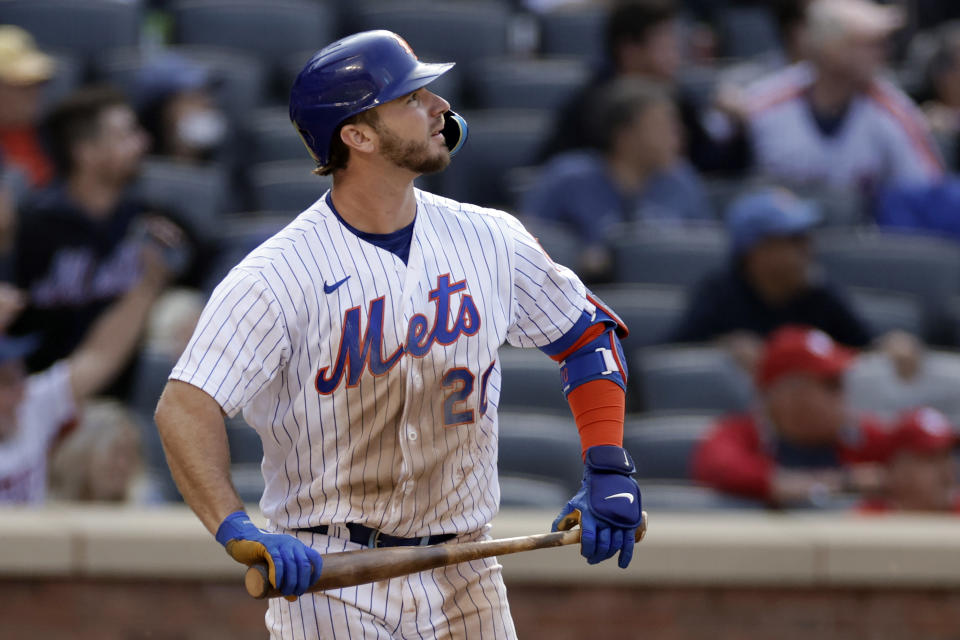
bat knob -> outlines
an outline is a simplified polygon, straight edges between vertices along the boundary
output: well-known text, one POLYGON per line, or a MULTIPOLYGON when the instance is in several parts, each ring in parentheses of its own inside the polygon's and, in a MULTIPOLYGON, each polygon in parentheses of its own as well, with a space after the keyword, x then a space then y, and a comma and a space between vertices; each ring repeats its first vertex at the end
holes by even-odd
POLYGON ((641 521, 636 531, 635 538, 635 542, 640 542, 644 537, 646 533, 648 520, 647 512, 642 510, 641 515, 641 521))
POLYGON ((245 575, 244 583, 248 594, 254 598, 261 599, 267 597, 271 587, 268 575, 268 568, 263 564, 256 564, 249 567, 245 575))

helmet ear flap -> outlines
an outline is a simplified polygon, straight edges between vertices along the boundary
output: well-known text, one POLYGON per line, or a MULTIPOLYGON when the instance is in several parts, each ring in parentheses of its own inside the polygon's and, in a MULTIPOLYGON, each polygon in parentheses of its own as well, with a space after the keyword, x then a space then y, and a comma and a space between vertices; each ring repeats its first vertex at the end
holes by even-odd
POLYGON ((444 121, 444 126, 441 132, 443 136, 451 157, 459 151, 468 138, 468 125, 463 117, 451 110, 449 110, 443 113, 444 121))

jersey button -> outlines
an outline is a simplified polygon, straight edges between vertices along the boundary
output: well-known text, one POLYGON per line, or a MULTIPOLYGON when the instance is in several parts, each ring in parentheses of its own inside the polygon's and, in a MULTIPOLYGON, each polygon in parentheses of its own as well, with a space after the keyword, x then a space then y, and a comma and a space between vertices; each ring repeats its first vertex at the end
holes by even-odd
POLYGON ((409 440, 414 441, 418 439, 418 435, 416 431, 411 430, 407 432, 407 436, 409 440))

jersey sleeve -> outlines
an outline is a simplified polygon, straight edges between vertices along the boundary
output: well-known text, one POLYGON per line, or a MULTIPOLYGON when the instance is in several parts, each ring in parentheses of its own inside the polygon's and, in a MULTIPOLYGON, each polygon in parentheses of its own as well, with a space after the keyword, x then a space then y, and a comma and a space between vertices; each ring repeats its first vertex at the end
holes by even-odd
POLYGON ((290 351, 290 342, 280 305, 266 284, 258 274, 235 268, 215 289, 201 316, 196 329, 185 351, 171 373, 170 378, 186 382, 203 390, 216 400, 226 414, 232 417, 278 374, 290 351))
POLYGON ((581 317, 583 313, 593 314, 595 307, 587 298, 587 290, 577 276, 569 269, 554 262, 542 248, 534 237, 528 233, 518 221, 510 220, 507 232, 512 236, 514 246, 511 301, 512 317, 507 332, 507 340, 511 345, 524 348, 541 347, 553 343, 567 333, 581 317))

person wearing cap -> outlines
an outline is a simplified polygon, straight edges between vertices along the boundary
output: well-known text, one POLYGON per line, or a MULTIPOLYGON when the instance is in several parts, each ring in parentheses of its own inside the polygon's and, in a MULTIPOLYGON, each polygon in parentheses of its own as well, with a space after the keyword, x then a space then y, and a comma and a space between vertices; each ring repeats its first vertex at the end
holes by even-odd
POLYGON ((924 407, 907 411, 900 415, 887 437, 887 449, 884 459, 887 481, 881 495, 864 500, 858 508, 861 513, 885 513, 895 511, 960 513, 960 494, 957 483, 956 462, 953 456, 953 448, 957 441, 956 429, 942 413, 932 408, 924 407))
POLYGON ((41 344, 39 335, 14 337, 4 334, 5 326, 23 307, 23 298, 10 288, 0 289, 0 503, 39 503, 46 495, 48 455, 59 434, 69 429, 83 402, 100 391, 111 381, 135 349, 153 302, 168 281, 170 273, 156 244, 147 244, 140 247, 139 259, 143 261, 143 276, 137 284, 103 313, 74 352, 43 371, 28 376, 24 360, 41 344))
POLYGON ((39 347, 27 361, 31 372, 41 371, 70 354, 105 308, 134 286, 140 277, 138 252, 143 230, 149 228, 151 234, 165 237, 169 248, 186 247, 185 232, 167 216, 154 211, 138 197, 132 187, 147 148, 147 139, 124 95, 107 87, 86 87, 75 92, 54 107, 45 122, 58 172, 56 182, 35 194, 22 206, 17 227, 14 283, 29 294, 29 305, 10 332, 20 335, 37 332, 43 338, 39 347))
POLYGON ((596 106, 592 121, 597 130, 601 150, 576 150, 557 155, 542 168, 535 183, 523 196, 520 208, 524 215, 568 226, 582 242, 581 262, 578 272, 590 280, 603 280, 608 274, 612 259, 606 245, 609 229, 617 223, 631 221, 672 222, 713 219, 714 215, 701 180, 696 172, 682 156, 682 133, 675 106, 666 90, 660 86, 636 79, 626 78, 610 84, 595 95, 596 106))
POLYGON ((728 266, 706 277, 691 293, 689 305, 665 340, 673 343, 720 341, 746 370, 753 371, 764 338, 776 329, 788 324, 808 325, 820 329, 842 344, 865 349, 874 344, 890 356, 901 378, 910 378, 920 366, 921 345, 912 335, 897 330, 879 337, 852 308, 838 288, 823 279, 812 260, 810 249, 810 234, 821 218, 814 204, 799 199, 786 189, 766 188, 742 196, 733 202, 726 215, 731 257, 728 266))
POLYGON ((890 34, 904 23, 900 7, 878 5, 870 0, 814 0, 807 8, 806 48, 809 58, 757 82, 747 90, 748 126, 757 168, 764 175, 795 184, 815 185, 870 193, 874 187, 894 183, 929 183, 941 179, 945 169, 919 109, 902 91, 880 76, 890 34))
POLYGON ((844 396, 844 374, 855 356, 853 351, 838 344, 822 331, 805 326, 786 326, 773 333, 765 344, 754 378, 759 400, 753 412, 721 418, 694 451, 691 466, 692 477, 700 484, 731 495, 761 500, 773 506, 829 506, 837 494, 873 490, 882 483, 883 475, 877 464, 883 457, 885 443, 883 427, 871 418, 851 415, 844 396))
POLYGON ((37 128, 41 115, 41 92, 44 84, 53 77, 55 70, 54 59, 38 50, 31 35, 19 27, 11 25, 0 25, 0 120, 0 154, 6 163, 25 173, 33 187, 40 187, 47 184, 53 177, 53 166, 42 145, 37 128))
POLYGON ((135 105, 143 125, 153 141, 152 153, 181 163, 200 164, 213 160, 224 141, 228 128, 227 119, 217 105, 211 92, 215 80, 206 69, 177 54, 166 53, 148 62, 140 71, 137 78, 135 105))

